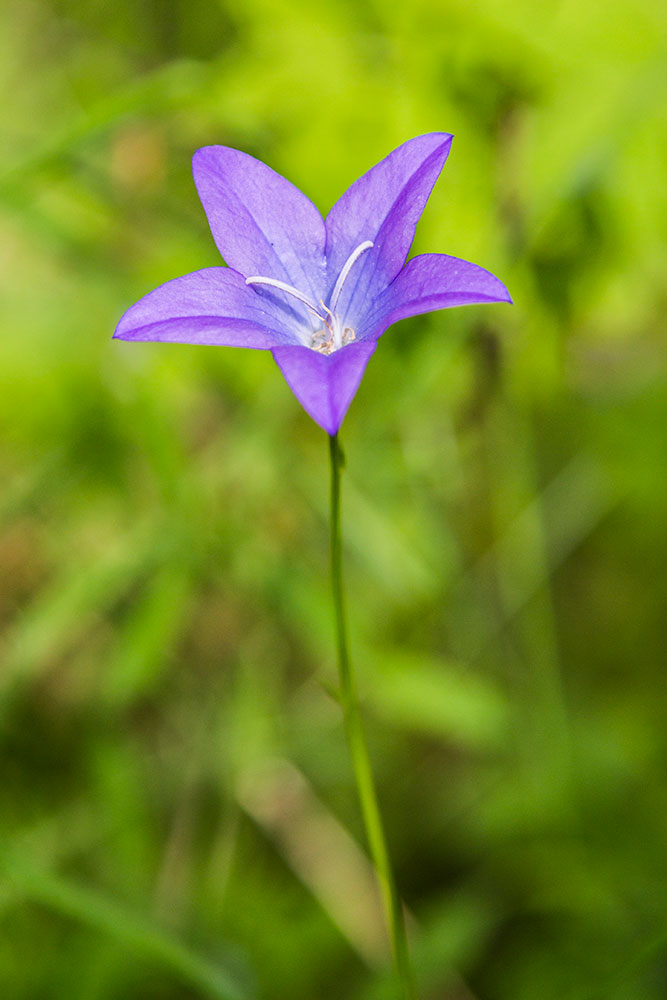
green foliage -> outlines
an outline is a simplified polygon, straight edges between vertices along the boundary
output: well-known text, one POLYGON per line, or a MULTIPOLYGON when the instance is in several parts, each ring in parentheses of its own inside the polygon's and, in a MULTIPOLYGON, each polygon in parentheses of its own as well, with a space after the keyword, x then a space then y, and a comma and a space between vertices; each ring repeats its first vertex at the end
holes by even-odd
POLYGON ((327 544, 327 450, 324 435, 299 408, 267 354, 110 341, 123 309, 160 282, 219 261, 190 177, 190 153, 207 142, 240 146, 285 173, 325 211, 347 184, 405 138, 431 129, 455 133, 453 151, 419 228, 414 251, 444 251, 486 265, 507 283, 516 304, 452 311, 402 323, 384 336, 343 427, 346 574, 355 659, 398 879, 414 918, 415 958, 425 1000, 661 1000, 667 991, 667 799, 665 791, 665 375, 664 336, 665 204, 664 10, 657 0, 533 4, 525 0, 274 3, 7 0, 0 14, 1 129, 0 548, 0 993, 15 1000, 380 999, 391 996, 381 927, 365 889, 368 869, 335 691, 327 544))

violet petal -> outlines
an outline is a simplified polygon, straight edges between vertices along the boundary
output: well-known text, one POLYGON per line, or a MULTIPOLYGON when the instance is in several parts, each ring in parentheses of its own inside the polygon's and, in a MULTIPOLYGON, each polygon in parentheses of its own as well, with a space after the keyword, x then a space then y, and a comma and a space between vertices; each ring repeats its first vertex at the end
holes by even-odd
POLYGON ((226 146, 207 146, 196 151, 193 157, 193 176, 216 244, 227 264, 247 277, 261 275, 285 281, 318 302, 325 292, 324 223, 318 210, 300 190, 265 164, 244 152, 226 146))
POLYGON ((281 346, 272 349, 273 356, 294 395, 315 422, 331 435, 337 432, 359 385, 367 364, 376 346, 375 341, 368 341, 361 344, 352 344, 328 355, 322 354, 305 347, 281 346))
POLYGON ((255 293, 245 282, 243 276, 229 268, 218 267, 200 270, 169 281, 146 295, 126 311, 117 326, 114 337, 127 340, 144 341, 165 341, 269 349, 279 344, 293 344, 299 342, 274 306, 255 293))
POLYGON ((415 229, 436 180, 448 155, 453 137, 447 133, 431 133, 411 139, 396 149, 355 182, 333 206, 326 219, 327 242, 326 248, 329 285, 333 285, 344 263, 355 248, 367 239, 373 241, 374 247, 363 255, 350 277, 343 295, 343 308, 354 298, 362 301, 373 283, 385 286, 391 282, 404 264, 414 237, 415 229))
POLYGON ((388 288, 378 298, 366 318, 363 328, 357 331, 357 338, 363 340, 376 339, 391 325, 407 317, 455 306, 496 302, 513 302, 504 285, 490 272, 474 264, 451 256, 438 254, 424 254, 411 259, 388 288))

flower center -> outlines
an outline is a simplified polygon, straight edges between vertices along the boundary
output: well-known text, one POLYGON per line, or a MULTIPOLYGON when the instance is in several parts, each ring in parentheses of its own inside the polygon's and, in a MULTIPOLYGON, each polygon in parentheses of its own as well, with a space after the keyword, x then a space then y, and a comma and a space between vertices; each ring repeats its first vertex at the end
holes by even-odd
POLYGON ((333 289, 328 306, 320 299, 319 305, 313 303, 311 299, 292 286, 277 279, 261 276, 251 276, 244 279, 247 285, 263 284, 277 288, 301 301, 323 325, 314 332, 306 334, 307 341, 303 344, 321 353, 329 354, 355 340, 355 332, 336 311, 344 285, 354 264, 365 251, 373 247, 373 241, 367 240, 357 246, 350 255, 341 269, 333 289))

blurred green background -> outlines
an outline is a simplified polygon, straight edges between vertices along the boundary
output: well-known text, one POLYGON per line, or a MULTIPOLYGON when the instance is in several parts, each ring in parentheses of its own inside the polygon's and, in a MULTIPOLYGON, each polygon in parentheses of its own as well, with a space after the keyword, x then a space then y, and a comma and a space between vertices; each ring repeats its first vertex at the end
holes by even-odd
POLYGON ((667 997, 666 364, 664 349, 665 18, 660 0, 436 2, 212 0, 5 0, 0 15, 0 285, 0 477, 0 994, 8 1000, 383 999, 393 996, 338 707, 329 600, 326 437, 300 408, 265 352, 111 342, 113 327, 128 305, 166 279, 220 262, 190 177, 191 152, 209 142, 239 146, 288 176, 325 211, 352 180, 405 139, 432 129, 455 133, 452 153, 420 224, 414 250, 448 252, 486 266, 505 281, 517 304, 446 311, 400 324, 384 336, 343 426, 345 555, 353 648, 398 882, 413 916, 414 952, 423 1000, 655 1000, 667 997))

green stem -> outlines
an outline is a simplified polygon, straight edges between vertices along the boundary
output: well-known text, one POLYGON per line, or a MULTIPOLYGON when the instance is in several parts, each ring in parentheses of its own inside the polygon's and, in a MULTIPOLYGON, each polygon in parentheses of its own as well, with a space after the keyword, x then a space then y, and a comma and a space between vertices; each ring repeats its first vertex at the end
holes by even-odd
POLYGON ((332 584, 341 698, 348 744, 368 842, 381 890, 387 921, 396 973, 400 981, 404 1000, 417 1000, 415 981, 410 962, 403 909, 397 892, 386 841, 361 715, 356 683, 349 657, 343 591, 340 519, 340 479, 343 462, 343 454, 336 434, 329 437, 331 466, 331 530, 330 539, 332 584))

